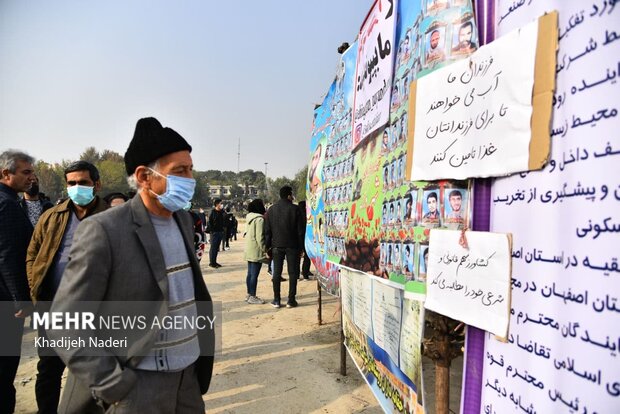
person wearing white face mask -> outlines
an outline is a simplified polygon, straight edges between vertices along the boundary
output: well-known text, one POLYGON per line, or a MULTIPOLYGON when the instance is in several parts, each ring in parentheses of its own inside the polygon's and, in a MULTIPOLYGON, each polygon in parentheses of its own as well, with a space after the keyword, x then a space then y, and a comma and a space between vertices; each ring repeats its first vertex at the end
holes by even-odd
MULTIPOLYGON (((154 118, 143 118, 137 122, 134 136, 124 156, 129 183, 138 190, 138 194, 126 203, 84 220, 77 229, 69 263, 52 306, 52 312, 79 312, 76 302, 96 301, 101 303, 97 309, 97 319, 117 315, 115 307, 118 302, 148 303, 153 317, 187 320, 213 320, 211 299, 194 252, 194 230, 192 217, 185 209, 193 197, 195 185, 191 152, 192 148, 183 137, 171 128, 165 128, 154 118)), ((125 348, 105 348, 55 349, 70 370, 59 411, 65 413, 102 412, 129 413, 139 412, 164 413, 172 412, 204 413, 204 404, 201 395, 208 391, 213 366, 214 332, 209 325, 182 324, 180 328, 175 326, 148 330, 121 330, 129 338, 125 348)), ((63 330, 48 333, 52 339, 62 338, 63 330)), ((101 332, 96 329, 81 334, 95 336, 101 332)))
MULTIPOLYGON (((49 310, 49 304, 44 301, 52 301, 63 277, 63 273, 69 260, 69 252, 74 240, 74 234, 80 222, 87 217, 103 211, 107 208, 107 204, 96 195, 101 187, 99 172, 93 164, 85 161, 78 161, 70 164, 65 170, 65 176, 69 198, 60 204, 46 211, 38 221, 28 248, 26 260, 27 273, 32 299, 36 304, 37 311, 44 312, 49 310)), ((37 348, 39 356, 37 380, 35 386, 35 392, 39 413, 52 413, 57 412, 61 388, 61 380, 65 365, 52 348, 37 348)), ((45 330, 39 326, 38 335, 42 337, 46 336, 45 330)))

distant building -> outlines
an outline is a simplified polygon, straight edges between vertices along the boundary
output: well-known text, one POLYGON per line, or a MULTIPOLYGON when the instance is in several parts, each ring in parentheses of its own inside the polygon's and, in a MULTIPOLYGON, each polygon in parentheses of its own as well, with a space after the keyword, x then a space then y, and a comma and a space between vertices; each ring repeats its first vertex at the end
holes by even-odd
POLYGON ((259 191, 259 187, 252 185, 247 185, 243 186, 237 185, 234 186, 230 185, 222 185, 208 184, 209 192, 211 198, 232 198, 233 193, 239 194, 245 199, 253 199, 258 197, 259 191), (238 187, 239 191, 235 191, 234 187, 238 187))

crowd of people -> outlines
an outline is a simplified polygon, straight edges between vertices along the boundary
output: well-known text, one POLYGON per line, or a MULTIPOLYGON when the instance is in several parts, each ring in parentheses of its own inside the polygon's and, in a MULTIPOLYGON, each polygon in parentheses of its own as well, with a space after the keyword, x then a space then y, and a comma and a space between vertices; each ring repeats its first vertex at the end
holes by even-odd
MULTIPOLYGON (((0 347, 0 414, 14 412, 16 392, 14 382, 20 358, 25 318, 33 313, 57 312, 68 314, 79 311, 75 304, 89 302, 143 301, 156 303, 159 315, 212 316, 211 300, 199 263, 209 242, 209 267, 219 268, 218 253, 229 249, 231 240, 237 240, 238 220, 222 200, 216 199, 209 215, 203 209, 191 210, 191 201, 196 183, 192 176, 191 146, 180 134, 151 117, 139 120, 124 157, 129 184, 136 191, 132 194, 114 193, 101 197, 101 179, 97 166, 83 160, 70 163, 64 171, 68 197, 54 204, 40 192, 32 157, 23 151, 9 150, 0 153, 0 305, 0 323, 6 335, 0 347)), ((212 330, 162 328, 159 332, 143 334, 123 355, 109 349, 94 356, 79 348, 48 346, 39 346, 35 394, 39 413, 89 413, 110 412, 127 413, 141 411, 154 412, 204 412, 203 394, 208 390, 212 374, 214 334, 212 330), (69 374, 61 397, 61 381, 66 367, 69 374)), ((310 262, 304 250, 305 204, 295 205, 292 187, 284 186, 280 191, 280 200, 268 208, 257 198, 247 205, 244 259, 247 263, 247 304, 265 304, 256 294, 259 273, 263 264, 269 264, 274 295, 271 306, 281 308, 281 286, 284 261, 288 263, 289 285, 286 307, 296 308, 297 279, 310 279, 310 262)), ((36 325, 38 337, 57 341, 59 333, 36 325)))

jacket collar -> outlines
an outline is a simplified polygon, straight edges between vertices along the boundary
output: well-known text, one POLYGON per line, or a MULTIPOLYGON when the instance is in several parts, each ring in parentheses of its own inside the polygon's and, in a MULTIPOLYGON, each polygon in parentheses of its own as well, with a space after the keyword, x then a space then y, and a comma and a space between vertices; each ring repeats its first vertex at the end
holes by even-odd
POLYGON ((12 197, 17 201, 19 197, 18 196, 17 192, 15 190, 3 183, 0 183, 0 192, 2 192, 12 197))
MULTIPOLYGON (((101 212, 107 209, 108 207, 104 200, 99 197, 96 194, 95 199, 95 204, 90 208, 85 217, 85 218, 97 213, 101 212)), ((73 204, 72 199, 68 198, 57 206, 57 212, 65 212, 73 210, 73 204)))
MULTIPOLYGON (((129 201, 132 214, 133 220, 137 227, 135 231, 143 247, 152 272, 163 294, 164 298, 168 298, 168 284, 164 256, 158 239, 147 210, 139 194, 138 194, 129 201)), ((181 213, 174 213, 173 216, 180 230, 184 240, 187 252, 190 258, 190 262, 194 264, 195 260, 193 249, 193 236, 190 225, 183 225, 180 216, 181 213)))

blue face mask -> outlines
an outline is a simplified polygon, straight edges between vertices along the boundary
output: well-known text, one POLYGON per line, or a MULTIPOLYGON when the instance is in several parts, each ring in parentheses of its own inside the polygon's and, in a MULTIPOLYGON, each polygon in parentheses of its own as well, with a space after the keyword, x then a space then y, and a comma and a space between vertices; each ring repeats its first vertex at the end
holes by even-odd
POLYGON ((94 187, 78 185, 74 185, 67 188, 68 195, 73 202, 74 203, 80 206, 85 206, 89 204, 94 198, 94 187))
POLYGON ((150 191, 157 196, 158 200, 168 211, 173 212, 187 208, 190 206, 191 199, 193 198, 196 181, 192 178, 187 178, 171 175, 164 176, 160 173, 151 169, 151 171, 167 179, 166 192, 160 195, 150 191))

